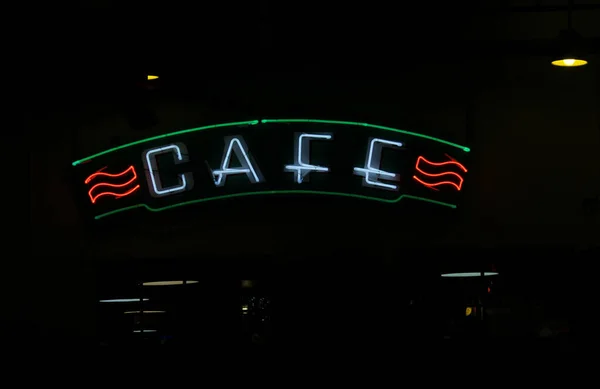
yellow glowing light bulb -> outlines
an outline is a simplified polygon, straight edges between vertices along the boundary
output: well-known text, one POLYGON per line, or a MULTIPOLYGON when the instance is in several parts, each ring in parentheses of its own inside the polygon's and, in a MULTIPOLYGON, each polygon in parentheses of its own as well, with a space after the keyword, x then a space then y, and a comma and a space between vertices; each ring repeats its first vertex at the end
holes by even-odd
POLYGON ((158 76, 154 75, 148 75, 147 78, 147 80, 154 80, 159 78, 158 76))
POLYGON ((569 67, 575 67, 582 66, 587 64, 587 61, 579 59, 574 59, 571 58, 567 59, 562 59, 553 61, 552 63, 554 66, 569 67))

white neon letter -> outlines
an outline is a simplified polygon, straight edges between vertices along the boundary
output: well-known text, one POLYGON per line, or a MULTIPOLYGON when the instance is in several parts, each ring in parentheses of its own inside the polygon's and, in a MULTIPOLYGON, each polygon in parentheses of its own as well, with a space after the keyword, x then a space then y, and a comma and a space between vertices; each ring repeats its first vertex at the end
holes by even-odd
POLYGON ((364 177, 363 186, 382 188, 390 190, 398 190, 398 185, 387 184, 379 181, 379 179, 385 179, 389 181, 399 181, 400 178, 398 174, 380 170, 383 145, 393 148, 399 148, 404 145, 400 142, 389 141, 377 138, 371 138, 364 168, 354 167, 354 174, 364 177))
POLYGON ((253 164, 253 159, 242 136, 225 137, 225 147, 220 169, 212 171, 214 182, 217 187, 224 186, 228 175, 237 174, 246 174, 252 184, 262 182, 262 177, 258 167, 253 164), (230 166, 232 150, 235 154, 241 165, 240 167, 231 168, 230 166))
POLYGON ((177 175, 180 184, 165 188, 162 186, 159 169, 158 169, 156 156, 161 154, 170 153, 174 154, 175 164, 180 164, 189 160, 186 146, 182 143, 176 143, 146 150, 142 153, 142 158, 144 166, 150 194, 154 197, 161 197, 186 191, 193 189, 193 178, 190 172, 177 175))
POLYGON ((317 134, 299 133, 295 133, 295 153, 294 157, 295 165, 287 165, 284 170, 287 171, 295 172, 295 180, 299 184, 310 179, 308 175, 311 171, 320 172, 327 172, 330 170, 326 167, 318 166, 309 164, 310 156, 310 141, 313 139, 332 140, 332 134, 321 133, 317 134))

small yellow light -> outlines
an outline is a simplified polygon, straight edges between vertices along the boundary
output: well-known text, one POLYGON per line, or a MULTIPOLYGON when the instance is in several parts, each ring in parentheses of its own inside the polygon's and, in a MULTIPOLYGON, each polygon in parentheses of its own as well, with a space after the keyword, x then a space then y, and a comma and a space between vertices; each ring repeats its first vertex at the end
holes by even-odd
POLYGON ((551 63, 555 66, 566 67, 574 67, 583 66, 587 64, 588 62, 584 60, 578 59, 562 59, 560 60, 556 60, 551 63))
POLYGON ((466 307, 466 316, 470 316, 472 312, 472 308, 470 307, 466 307))
POLYGON ((149 80, 154 80, 159 78, 158 76, 154 75, 148 75, 147 78, 149 80))

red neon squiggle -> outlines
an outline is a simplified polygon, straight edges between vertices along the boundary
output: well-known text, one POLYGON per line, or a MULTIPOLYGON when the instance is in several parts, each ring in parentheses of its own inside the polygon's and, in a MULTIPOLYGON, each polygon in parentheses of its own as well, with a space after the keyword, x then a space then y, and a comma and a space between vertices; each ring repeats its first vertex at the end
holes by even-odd
POLYGON ((87 184, 96 177, 99 176, 115 177, 119 177, 126 174, 130 171, 133 171, 134 176, 136 175, 135 170, 133 165, 127 169, 122 172, 117 174, 113 174, 102 172, 106 167, 104 167, 97 172, 91 175, 86 179, 84 183, 87 184))
POLYGON ((418 182, 432 189, 437 190, 435 187, 442 185, 452 185, 459 191, 461 190, 464 179, 457 173, 448 171, 439 173, 429 173, 422 170, 419 166, 420 162, 433 166, 437 166, 454 165, 461 169, 463 172, 467 172, 467 169, 461 164, 453 159, 452 157, 448 156, 448 157, 453 160, 444 162, 431 162, 419 155, 415 167, 416 171, 426 176, 431 177, 436 177, 449 176, 456 177, 458 181, 458 185, 456 182, 444 180, 445 181, 430 182, 426 182, 420 179, 416 175, 412 177, 418 182))
MULTIPOLYGON (((135 181, 137 177, 134 176, 132 179, 127 182, 123 184, 119 184, 101 183, 94 185, 88 192, 88 193, 93 204, 97 198, 106 194, 111 194, 118 198, 126 195, 131 193, 133 192, 128 192, 122 195, 117 194, 112 192, 102 192, 94 197, 92 193, 96 188, 105 186, 117 188, 123 187, 127 186, 131 184, 135 181)), ((136 188, 140 188, 138 184, 136 188)))
POLYGON ((136 185, 135 187, 126 192, 122 193, 107 192, 103 192, 94 197, 92 197, 91 193, 90 195, 93 204, 100 197, 106 195, 111 195, 117 198, 123 197, 128 195, 134 192, 141 187, 139 186, 141 185, 136 185))
POLYGON ((105 186, 117 188, 124 187, 133 183, 137 178, 138 177, 134 174, 133 178, 132 178, 128 181, 126 183, 120 184, 103 183, 99 183, 95 185, 90 189, 88 193, 90 193, 95 189, 99 187, 105 186))
POLYGON ((449 181, 444 181, 432 183, 428 183, 423 181, 417 177, 413 176, 414 179, 420 183, 432 189, 438 190, 435 187, 440 185, 447 184, 454 186, 458 191, 460 191, 462 186, 462 181, 457 185, 456 183, 449 181))
POLYGON ((422 156, 419 156, 417 160, 416 166, 418 169, 419 161, 423 161, 427 164, 435 166, 442 166, 452 164, 458 166, 463 172, 467 172, 467 169, 461 164, 452 158, 452 157, 448 156, 448 157, 453 160, 449 161, 441 162, 431 162, 426 159, 422 156))
POLYGON ((125 183, 119 184, 115 184, 103 182, 99 183, 95 185, 88 191, 88 195, 90 198, 92 203, 94 204, 98 198, 106 195, 110 195, 116 198, 120 198, 128 195, 134 192, 139 189, 140 185, 136 185, 136 186, 126 191, 121 193, 111 192, 107 191, 99 193, 95 195, 93 193, 96 189, 102 187, 121 188, 126 187, 134 183, 137 179, 137 175, 135 171, 134 166, 130 166, 130 167, 122 172, 117 174, 113 174, 101 172, 104 168, 97 172, 89 176, 84 182, 84 183, 88 184, 90 181, 99 176, 104 176, 113 178, 122 176, 130 172, 132 173, 133 177, 125 183))

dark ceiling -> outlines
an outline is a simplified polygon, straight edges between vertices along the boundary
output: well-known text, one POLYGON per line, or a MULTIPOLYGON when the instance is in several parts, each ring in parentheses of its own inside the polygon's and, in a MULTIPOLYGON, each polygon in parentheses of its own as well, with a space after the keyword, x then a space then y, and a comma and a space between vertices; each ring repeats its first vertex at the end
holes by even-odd
MULTIPOLYGON (((126 5, 105 1, 93 2, 89 5, 61 10, 55 9, 29 20, 36 33, 30 46, 21 48, 21 56, 39 76, 33 78, 34 84, 89 91, 91 85, 96 93, 113 87, 132 77, 142 77, 149 71, 190 84, 213 78, 229 79, 294 73, 324 74, 328 76, 391 77, 402 69, 426 61, 462 62, 475 57, 530 55, 551 55, 552 38, 567 26, 567 1, 533 1, 529 2, 485 1, 399 4, 386 2, 344 3, 343 7, 325 2, 311 1, 298 3, 265 1, 204 3, 191 5, 178 2, 126 5)), ((588 27, 588 15, 598 15, 600 4, 574 4, 574 13, 582 23, 573 25, 584 34, 598 27, 588 27)), ((598 48, 597 38, 591 45, 598 48)))

